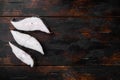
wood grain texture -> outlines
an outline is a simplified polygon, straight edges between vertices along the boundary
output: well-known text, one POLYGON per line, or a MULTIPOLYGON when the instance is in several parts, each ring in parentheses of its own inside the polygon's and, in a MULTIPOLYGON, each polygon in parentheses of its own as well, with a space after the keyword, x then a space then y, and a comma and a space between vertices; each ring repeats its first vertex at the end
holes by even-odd
MULTIPOLYGON (((119 41, 120 39, 118 34, 120 33, 115 31, 117 31, 116 29, 114 32, 114 25, 118 20, 115 19, 117 18, 112 19, 106 18, 96 18, 89 19, 71 18, 43 18, 44 23, 46 23, 47 27, 50 28, 51 32, 54 32, 51 34, 46 34, 39 31, 27 32, 23 32, 33 36, 40 41, 43 46, 44 52, 45 50, 45 55, 43 56, 39 53, 35 51, 19 46, 21 48, 27 52, 27 53, 31 54, 34 59, 35 59, 36 65, 119 65, 120 58, 119 54, 119 46, 120 42, 119 41)), ((3 63, 0 63, 2 65, 19 65, 22 63, 21 62, 17 60, 17 58, 13 55, 11 50, 8 44, 8 41, 10 41, 16 44, 10 32, 10 29, 14 29, 15 28, 11 25, 9 20, 12 19, 9 17, 1 17, 1 35, 0 33, 1 38, 0 39, 4 46, 3 51, 0 52, 5 54, 2 56, 1 54, 1 62, 3 63), (6 60, 4 63, 2 60, 6 60), (8 60, 7 64, 6 62, 8 60), (7 52, 6 50, 7 48, 7 52)), ((18 17, 16 17, 16 21, 21 19, 18 17)))
POLYGON ((120 38, 120 9, 119 0, 0 0, 0 79, 3 80, 59 80, 120 80, 120 38), (29 34, 33 36, 39 40, 44 48, 45 54, 44 56, 37 52, 23 47, 17 44, 14 40, 10 32, 11 29, 16 30, 10 22, 11 19, 15 18, 14 20, 18 21, 22 19, 31 16, 40 16, 40 17, 52 33, 48 35, 42 32, 36 31, 31 32, 27 32, 21 31, 21 32, 29 34), (19 47, 24 50, 32 56, 35 62, 35 67, 31 68, 18 60, 12 52, 7 42, 10 41, 19 47))
POLYGON ((28 79, 33 80, 102 80, 100 79, 105 80, 110 80, 110 79, 114 80, 118 80, 120 79, 119 77, 120 71, 119 66, 91 66, 73 66, 75 67, 67 66, 41 66, 34 68, 32 68, 32 69, 26 66, 16 66, 14 67, 9 66, 5 67, 0 67, 0 76, 2 80, 6 79, 7 76, 7 79, 12 80, 24 80, 28 79), (4 72, 5 70, 5 74, 4 72), (116 75, 113 75, 114 74, 116 75))
POLYGON ((45 16, 105 16, 103 17, 110 16, 119 16, 120 12, 119 4, 119 0, 114 0, 116 1, 110 0, 1 0, 0 3, 0 12, 1 16, 30 16, 34 15, 45 16))

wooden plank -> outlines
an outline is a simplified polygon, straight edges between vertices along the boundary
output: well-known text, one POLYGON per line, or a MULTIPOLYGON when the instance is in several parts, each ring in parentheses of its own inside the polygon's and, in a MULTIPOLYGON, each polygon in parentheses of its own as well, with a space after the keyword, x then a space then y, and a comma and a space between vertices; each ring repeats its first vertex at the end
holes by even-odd
POLYGON ((45 80, 102 80, 100 79, 104 80, 108 80, 112 79, 113 80, 118 80, 120 79, 119 74, 120 76, 120 70, 119 66, 40 66, 38 67, 30 68, 26 66, 5 66, 7 67, 3 66, 3 68, 1 65, 0 70, 0 78, 3 80, 3 79, 16 80, 40 80, 38 79, 45 80))
MULTIPOLYGON (((45 55, 43 56, 39 53, 35 51, 19 46, 14 40, 9 30, 15 28, 10 23, 11 17, 0 17, 0 64, 1 66, 20 65, 25 65, 16 58, 12 52, 8 44, 8 41, 10 41, 17 45, 19 47, 27 52, 32 56, 35 61, 35 66, 44 65, 120 65, 119 63, 120 61, 120 48, 119 50, 120 44, 120 40, 119 36, 120 32, 119 22, 119 18, 42 18, 44 22, 51 31, 53 34, 48 35, 44 33, 38 31, 30 32, 25 32, 23 33, 27 33, 33 36, 38 39, 41 43, 44 49, 45 53, 45 55)), ((16 20, 19 20, 25 17, 16 17, 16 20)))
POLYGON ((0 16, 32 16, 36 15, 43 16, 78 16, 76 17, 83 16, 106 16, 104 17, 109 16, 120 16, 119 0, 114 0, 116 1, 110 0, 53 0, 55 1, 51 0, 0 0, 0 16))

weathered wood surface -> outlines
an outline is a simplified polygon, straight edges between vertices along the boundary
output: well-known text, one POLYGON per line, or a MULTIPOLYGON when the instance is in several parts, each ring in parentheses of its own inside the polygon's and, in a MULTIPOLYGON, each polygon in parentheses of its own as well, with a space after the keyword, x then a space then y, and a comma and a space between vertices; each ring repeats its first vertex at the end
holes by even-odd
POLYGON ((0 0, 0 79, 3 80, 7 79, 12 80, 67 80, 120 80, 120 38, 120 11, 119 0, 0 0), (29 16, 40 16, 52 33, 48 35, 44 33, 36 31, 32 32, 23 32, 29 34, 37 38, 41 42, 45 52, 45 55, 43 56, 39 53, 35 51, 21 47, 15 42, 9 30, 14 28, 10 22, 13 17, 16 21, 29 16), (20 61, 15 57, 10 48, 7 41, 10 41, 18 46, 23 49, 31 55, 35 61, 35 67, 31 68, 20 61))
MULTIPOLYGON (((118 34, 120 33, 118 30, 119 30, 118 25, 117 28, 115 24, 119 21, 115 18, 113 19, 105 18, 94 18, 90 19, 72 18, 43 18, 44 23, 46 23, 47 27, 54 33, 47 35, 49 34, 42 33, 38 31, 30 32, 26 32, 29 34, 33 36, 39 40, 43 46, 45 53, 45 55, 44 56, 34 51, 27 49, 26 48, 25 51, 32 55, 33 58, 35 59, 36 65, 104 65, 119 65, 120 58, 119 47, 120 43, 119 41, 120 39, 118 34)), ((14 29, 15 28, 11 25, 9 20, 12 19, 9 17, 2 17, 0 18, 1 22, 0 21, 1 29, 1 35, 0 33, 1 38, 0 39, 2 44, 1 56, 0 61, 1 61, 0 65, 19 65, 22 63, 17 60, 11 50, 8 44, 8 41, 15 43, 15 42, 10 32, 10 29, 14 29), (7 52, 6 50, 7 48, 7 52), (4 61, 5 59, 5 63, 4 61)), ((16 18, 16 21, 20 19, 18 18, 20 17, 16 18)), ((25 48, 21 47, 22 48, 24 49, 25 48)))
POLYGON ((12 66, 8 66, 6 67, 0 67, 0 75, 2 76, 0 76, 2 80, 6 80, 6 78, 10 80, 119 80, 120 78, 119 76, 120 72, 119 66, 108 66, 110 67, 104 66, 71 66, 73 67, 69 66, 40 66, 33 68, 32 69, 26 66, 18 66, 10 67, 12 66))
POLYGON ((112 16, 119 16, 120 12, 119 4, 119 0, 0 0, 0 16, 29 16, 33 15, 48 16, 105 16, 103 17, 112 16))

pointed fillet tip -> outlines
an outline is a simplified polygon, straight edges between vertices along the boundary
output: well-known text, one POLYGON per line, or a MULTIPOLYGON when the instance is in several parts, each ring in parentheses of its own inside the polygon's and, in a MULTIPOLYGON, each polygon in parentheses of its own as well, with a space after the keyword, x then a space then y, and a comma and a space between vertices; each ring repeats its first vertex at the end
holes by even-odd
POLYGON ((13 37, 18 44, 27 48, 35 50, 41 53, 41 54, 45 54, 44 53, 42 46, 39 41, 35 38, 27 34, 16 31, 11 30, 11 34, 12 32, 13 37))
POLYGON ((10 48, 11 46, 12 51, 16 57, 24 63, 28 65, 30 65, 31 69, 33 67, 34 63, 34 62, 31 56, 21 49, 14 45, 10 42, 9 41, 10 48))
POLYGON ((11 34, 14 34, 16 32, 14 30, 10 30, 11 34))
POLYGON ((44 55, 44 51, 43 50, 41 51, 42 50, 38 51, 43 55, 44 55))
POLYGON ((29 17, 24 19, 23 19, 19 21, 10 20, 12 21, 10 21, 11 23, 16 29, 26 31, 33 31, 38 30, 49 34, 50 32, 46 25, 44 23, 41 18, 35 17, 29 17))

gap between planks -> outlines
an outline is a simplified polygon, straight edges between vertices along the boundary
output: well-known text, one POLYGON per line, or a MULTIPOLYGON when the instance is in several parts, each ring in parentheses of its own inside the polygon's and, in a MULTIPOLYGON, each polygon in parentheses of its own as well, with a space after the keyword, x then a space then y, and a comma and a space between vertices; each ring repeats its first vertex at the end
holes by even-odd
MULTIPOLYGON (((76 66, 74 67, 81 66, 79 67, 92 66, 120 66, 119 64, 101 64, 99 65, 95 64, 93 65, 35 65, 35 67, 48 66, 68 66, 73 67, 76 66)), ((27 65, 11 65, 5 64, 7 65, 0 65, 0 67, 11 66, 20 66, 18 67, 22 66, 20 67, 25 66, 29 66, 27 65)))
MULTIPOLYGON (((38 16, 34 15, 37 17, 41 17, 52 18, 120 18, 120 16, 40 16, 36 15, 38 16)), ((1 17, 34 17, 32 16, 0 16, 1 17)))

